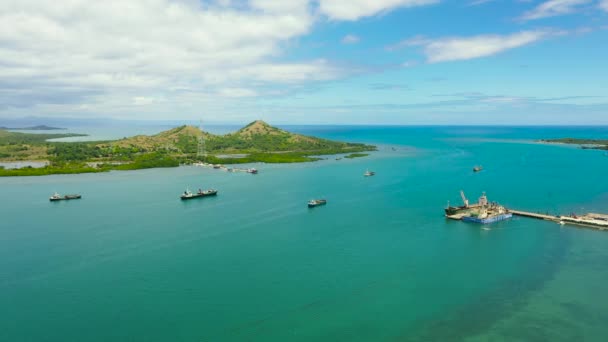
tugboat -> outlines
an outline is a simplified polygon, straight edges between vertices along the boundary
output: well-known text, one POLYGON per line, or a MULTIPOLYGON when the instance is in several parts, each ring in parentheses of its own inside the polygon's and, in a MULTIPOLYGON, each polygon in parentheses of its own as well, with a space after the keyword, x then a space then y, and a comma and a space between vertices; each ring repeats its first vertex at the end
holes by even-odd
POLYGON ((254 168, 250 168, 245 171, 248 173, 253 174, 257 174, 258 172, 258 170, 254 168))
POLYGON ((476 166, 473 168, 473 172, 479 172, 483 170, 483 167, 481 166, 476 166))
POLYGON ((308 202, 308 207, 311 208, 323 205, 324 205, 328 202, 324 199, 313 199, 308 202))
POLYGON ((366 170, 366 172, 364 174, 365 178, 366 177, 374 176, 375 174, 375 172, 373 171, 366 170))
POLYGON ((187 200, 197 198, 217 195, 217 190, 213 189, 203 190, 199 189, 198 192, 194 193, 190 192, 191 191, 187 188, 181 196, 180 195, 181 200, 187 200))
POLYGON ((56 191, 49 199, 51 201, 60 201, 65 200, 80 199, 81 197, 81 195, 77 194, 63 195, 63 196, 58 194, 56 191))

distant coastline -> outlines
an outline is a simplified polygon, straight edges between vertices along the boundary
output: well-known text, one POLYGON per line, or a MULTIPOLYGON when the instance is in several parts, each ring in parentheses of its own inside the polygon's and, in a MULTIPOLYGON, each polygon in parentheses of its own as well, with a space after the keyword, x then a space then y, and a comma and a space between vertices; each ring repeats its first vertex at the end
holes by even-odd
POLYGON ((12 127, 14 128, 0 126, 0 129, 5 130, 54 130, 65 130, 68 128, 62 128, 49 126, 43 125, 35 125, 37 126, 21 127, 12 127))
POLYGON ((271 126, 259 119, 233 133, 217 135, 202 131, 195 126, 181 126, 153 135, 141 135, 110 141, 58 142, 49 139, 77 136, 79 134, 21 133, 0 129, 0 176, 38 176, 56 174, 92 173, 116 170, 130 170, 166 167, 173 167, 201 162, 211 164, 274 163, 297 163, 321 160, 319 156, 345 154, 345 158, 354 158, 368 156, 364 152, 377 150, 375 146, 358 143, 341 142, 293 133, 271 126), (1 162, 45 162, 44 167, 28 166, 16 169, 1 166, 1 162))
POLYGON ((554 144, 577 145, 582 149, 584 149, 608 150, 608 140, 600 139, 593 139, 571 138, 558 138, 556 139, 542 139, 537 142, 541 143, 554 144))

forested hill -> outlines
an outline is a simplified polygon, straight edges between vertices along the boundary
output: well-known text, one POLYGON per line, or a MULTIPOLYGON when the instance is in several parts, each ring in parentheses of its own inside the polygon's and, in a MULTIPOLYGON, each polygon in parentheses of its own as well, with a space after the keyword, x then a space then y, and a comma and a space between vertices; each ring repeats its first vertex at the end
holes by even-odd
POLYGON ((0 166, 0 176, 39 175, 58 173, 98 172, 114 169, 125 170, 158 167, 171 167, 198 161, 217 164, 248 163, 255 162, 280 163, 306 162, 318 160, 320 155, 327 155, 352 153, 357 156, 366 156, 357 152, 376 150, 375 146, 358 143, 339 142, 291 133, 269 125, 262 121, 255 121, 235 132, 224 135, 216 135, 204 132, 194 126, 181 126, 151 136, 141 135, 113 141, 97 142, 50 142, 46 139, 75 135, 13 133, 0 130, 0 161, 48 161, 51 165, 42 169, 14 170, 3 170, 0 166))
POLYGON ((251 123, 236 132, 224 135, 215 135, 201 131, 197 128, 192 126, 183 126, 166 131, 153 136, 138 136, 109 143, 111 145, 144 149, 148 151, 160 149, 167 149, 187 155, 197 153, 199 140, 202 136, 205 153, 210 154, 272 152, 319 152, 319 154, 330 154, 371 150, 376 148, 364 144, 339 142, 296 134, 271 126, 263 121, 258 120, 251 123))

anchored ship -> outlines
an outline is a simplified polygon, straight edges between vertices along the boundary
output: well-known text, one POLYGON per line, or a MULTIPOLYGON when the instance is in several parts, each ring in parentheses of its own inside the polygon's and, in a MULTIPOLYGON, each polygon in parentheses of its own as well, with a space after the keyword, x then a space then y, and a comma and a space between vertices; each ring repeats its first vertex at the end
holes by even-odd
POLYGON ((80 199, 82 195, 76 194, 64 195, 60 195, 56 192, 48 199, 51 201, 60 201, 65 200, 80 199))
POLYGON ((197 198, 217 195, 218 191, 214 189, 204 190, 199 189, 198 192, 194 193, 190 192, 190 190, 186 189, 182 195, 179 197, 183 200, 187 200, 197 198))
POLYGON ((366 170, 366 172, 364 174, 365 178, 366 177, 374 176, 375 174, 375 172, 373 171, 366 170))
POLYGON ((323 205, 324 205, 328 202, 324 199, 313 199, 308 202, 308 207, 311 208, 323 205))

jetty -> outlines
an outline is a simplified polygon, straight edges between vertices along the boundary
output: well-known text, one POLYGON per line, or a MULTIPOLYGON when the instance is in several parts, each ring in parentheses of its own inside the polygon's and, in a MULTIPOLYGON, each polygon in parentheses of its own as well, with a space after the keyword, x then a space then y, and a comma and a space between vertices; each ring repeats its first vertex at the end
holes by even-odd
POLYGON ((573 214, 569 215, 562 215, 556 216, 537 213, 514 210, 509 210, 513 215, 538 219, 556 222, 562 225, 573 225, 603 230, 608 230, 608 215, 603 214, 591 213, 580 215, 573 214))
POLYGON ((532 218, 544 220, 555 221, 559 221, 559 217, 551 215, 538 213, 524 211, 514 210, 509 209, 509 212, 513 214, 513 215, 532 218))
POLYGON ((226 167, 225 165, 221 164, 214 164, 208 163, 196 162, 191 165, 196 166, 210 168, 230 172, 241 172, 253 174, 257 174, 258 170, 254 168, 250 168, 246 169, 242 168, 238 168, 234 167, 235 168, 226 167))
MULTIPOLYGON (((523 217, 555 222, 561 225, 571 225, 592 228, 600 230, 608 230, 608 214, 590 213, 579 215, 573 213, 569 215, 551 215, 547 213, 542 213, 511 209, 505 208, 507 214, 523 217)), ((463 201, 463 206, 451 206, 448 201, 448 205, 445 209, 445 217, 449 219, 466 221, 479 212, 479 210, 488 207, 488 202, 484 192, 477 203, 470 204, 463 191, 460 194, 463 201)), ((497 205, 494 202, 489 205, 497 205)))

